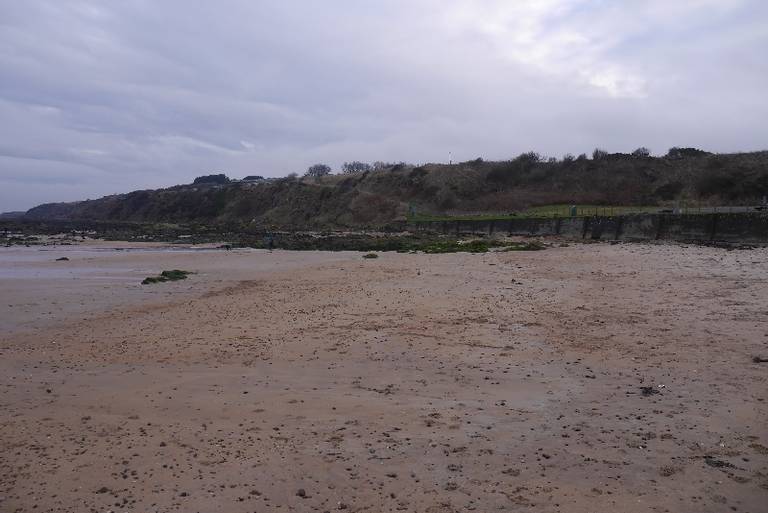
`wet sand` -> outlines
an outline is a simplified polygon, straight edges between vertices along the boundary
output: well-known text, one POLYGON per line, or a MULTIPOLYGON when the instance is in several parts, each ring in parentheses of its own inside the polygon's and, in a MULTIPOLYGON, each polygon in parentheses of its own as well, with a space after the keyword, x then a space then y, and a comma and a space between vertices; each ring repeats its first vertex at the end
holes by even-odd
POLYGON ((768 356, 768 250, 735 251, 674 245, 586 244, 531 252, 431 255, 382 253, 378 259, 363 260, 360 253, 233 251, 99 251, 97 247, 72 247, 44 255, 0 253, 0 353, 0 511, 425 511, 701 512, 720 511, 763 512, 768 498, 768 363, 754 363, 753 356, 768 356), (197 272, 185 281, 141 286, 141 278, 173 267, 197 272))

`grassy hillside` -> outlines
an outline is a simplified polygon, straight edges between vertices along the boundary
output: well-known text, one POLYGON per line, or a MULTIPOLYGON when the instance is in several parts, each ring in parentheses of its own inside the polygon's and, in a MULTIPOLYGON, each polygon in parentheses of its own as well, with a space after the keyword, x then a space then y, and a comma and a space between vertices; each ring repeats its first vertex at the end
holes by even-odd
POLYGON ((480 159, 452 165, 432 164, 417 167, 401 164, 362 173, 298 179, 287 178, 270 181, 183 185, 161 190, 145 190, 80 202, 45 204, 27 211, 26 217, 32 219, 90 220, 179 223, 184 222, 244 222, 256 225, 307 228, 378 226, 406 217, 410 212, 425 215, 497 214, 540 208, 546 205, 586 204, 590 205, 650 207, 681 203, 711 205, 759 203, 768 193, 768 152, 733 154, 711 154, 695 150, 682 150, 663 157, 638 156, 622 154, 595 154, 593 158, 586 157, 543 160, 531 152, 508 161, 485 162, 480 159))

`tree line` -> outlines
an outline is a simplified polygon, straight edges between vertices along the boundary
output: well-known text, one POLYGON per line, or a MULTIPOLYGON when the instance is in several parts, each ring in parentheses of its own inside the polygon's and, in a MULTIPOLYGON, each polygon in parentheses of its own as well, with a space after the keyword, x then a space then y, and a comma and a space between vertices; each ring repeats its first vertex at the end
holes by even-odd
MULTIPOLYGON (((374 171, 399 170, 409 165, 404 162, 392 162, 376 161, 371 164, 361 161, 354 160, 342 163, 341 174, 348 175, 374 171)), ((521 162, 530 164, 539 163, 570 163, 576 161, 588 160, 589 158, 585 153, 575 156, 571 154, 566 154, 560 159, 553 157, 547 158, 533 151, 523 153, 508 162, 521 162)), ((630 153, 610 153, 600 148, 595 148, 591 156, 594 161, 616 158, 652 158, 651 151, 645 147, 640 147, 630 153)), ((711 153, 695 148, 671 147, 663 158, 676 159, 709 155, 711 153)), ((323 163, 317 163, 308 167, 303 176, 309 178, 319 178, 330 175, 334 172, 331 167, 323 163)), ((194 180, 194 184, 228 184, 231 180, 223 174, 214 174, 199 177, 194 180)), ((467 165, 478 165, 484 162, 482 158, 460 163, 467 165)), ((243 181, 264 179, 260 176, 250 176, 243 179, 243 181)), ((291 173, 285 178, 294 179, 299 176, 295 173, 291 173)))

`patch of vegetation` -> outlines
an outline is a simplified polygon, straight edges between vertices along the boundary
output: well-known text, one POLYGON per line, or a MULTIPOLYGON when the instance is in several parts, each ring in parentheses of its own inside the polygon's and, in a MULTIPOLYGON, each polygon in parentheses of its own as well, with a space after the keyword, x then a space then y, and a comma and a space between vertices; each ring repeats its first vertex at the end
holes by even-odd
POLYGON ((422 251, 429 254, 450 253, 464 252, 475 253, 484 253, 493 248, 497 248, 501 251, 531 251, 542 250, 547 247, 539 241, 521 242, 510 242, 491 240, 454 241, 441 241, 428 244, 420 248, 414 248, 418 251, 422 251))
POLYGON ((171 281, 176 281, 186 279, 189 274, 193 274, 189 271, 175 269, 175 270, 166 271, 168 270, 163 271, 157 276, 153 276, 145 278, 141 283, 145 285, 150 284, 166 282, 171 281))
MULTIPOLYGON (((544 249, 544 245, 537 241, 514 242, 494 239, 474 238, 461 239, 449 236, 434 234, 369 235, 365 234, 333 234, 282 233, 274 239, 275 247, 282 249, 305 251, 358 251, 367 253, 362 258, 373 259, 378 257, 377 253, 388 252, 420 252, 432 254, 465 252, 472 253, 484 253, 493 248, 522 251, 544 249)), ((244 245, 251 247, 261 247, 262 242, 256 238, 250 241, 243 241, 244 245)))
POLYGON ((555 204, 551 205, 544 205, 530 208, 521 213, 519 217, 571 217, 571 208, 575 207, 575 217, 604 216, 608 216, 643 213, 653 213, 658 212, 659 206, 644 205, 630 206, 602 205, 590 204, 577 204, 573 205, 563 204, 555 204))
MULTIPOLYGON (((432 240, 433 238, 427 239, 405 236, 371 236, 363 234, 328 234, 314 235, 298 233, 292 234, 283 234, 273 240, 276 248, 298 251, 308 250, 315 251, 350 251, 373 252, 400 251, 408 251, 415 245, 423 244, 423 240, 432 240)), ((247 244, 253 247, 261 247, 264 243, 260 240, 255 240, 247 244)))

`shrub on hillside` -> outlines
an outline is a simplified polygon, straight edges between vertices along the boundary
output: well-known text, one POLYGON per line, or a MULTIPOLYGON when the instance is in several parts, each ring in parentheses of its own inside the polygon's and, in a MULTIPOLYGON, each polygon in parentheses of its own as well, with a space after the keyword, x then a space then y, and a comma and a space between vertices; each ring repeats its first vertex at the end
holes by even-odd
POLYGON ((675 159, 679 159, 683 158, 703 156, 710 155, 711 153, 695 148, 685 148, 673 147, 669 149, 667 154, 667 158, 675 159))
POLYGON ((535 152, 526 152, 511 160, 506 162, 494 163, 493 169, 487 174, 487 181, 508 185, 517 185, 523 182, 531 172, 541 161, 541 156, 535 152))
POLYGON ((230 179, 224 174, 213 174, 209 175, 200 176, 194 179, 193 184, 226 184, 230 182, 230 179))
POLYGON ((645 158, 650 157, 651 154, 649 149, 645 147, 640 147, 633 151, 631 155, 634 157, 639 158, 645 158))
POLYGON ((742 203, 755 202, 760 202, 763 196, 768 195, 768 173, 761 173, 749 172, 745 169, 723 170, 710 169, 699 176, 695 184, 696 190, 701 197, 716 197, 726 201, 733 202, 738 201, 742 203))
POLYGON ((664 200, 672 200, 676 198, 682 191, 684 187, 684 184, 678 181, 674 181, 666 184, 659 187, 655 190, 655 195, 664 200))

